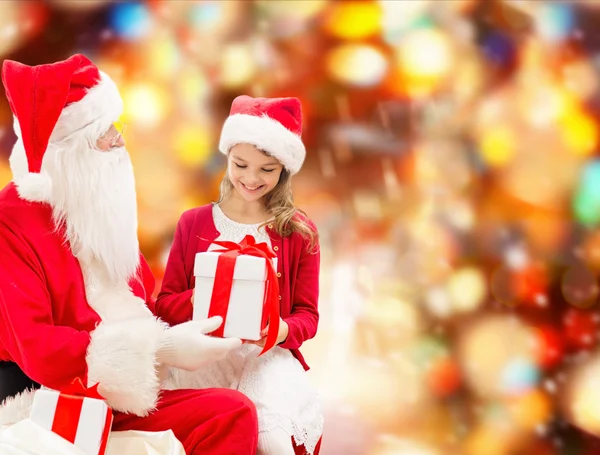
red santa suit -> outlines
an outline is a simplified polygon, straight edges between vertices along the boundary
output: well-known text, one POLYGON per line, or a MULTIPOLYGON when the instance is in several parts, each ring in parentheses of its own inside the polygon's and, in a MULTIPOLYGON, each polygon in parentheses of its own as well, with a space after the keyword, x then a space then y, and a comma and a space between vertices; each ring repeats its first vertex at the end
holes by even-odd
MULTIPOLYGON (((127 178, 130 170, 127 151, 115 151, 113 156, 91 155, 111 152, 72 149, 68 153, 61 147, 82 131, 89 138, 99 137, 121 115, 122 103, 114 83, 85 57, 78 55, 63 62, 35 67, 5 61, 2 76, 15 121, 18 140, 10 159, 14 179, 0 194, 0 361, 15 362, 32 380, 50 388, 61 389, 79 377, 90 385, 99 383, 99 390, 116 413, 112 430, 136 430, 155 431, 171 429, 189 454, 254 454, 256 449, 257 423, 254 405, 240 393, 224 389, 160 391, 167 368, 160 364, 158 354, 170 328, 156 312, 152 297, 154 280, 146 262, 139 252, 136 237, 125 232, 119 237, 120 224, 129 226, 127 210, 116 212, 122 219, 109 220, 80 218, 74 209, 81 200, 99 204, 108 219, 112 205, 103 205, 104 180, 85 161, 87 157, 98 156, 100 165, 120 169, 127 178), (90 175, 75 176, 69 185, 57 178, 62 163, 70 159, 79 162, 79 169, 90 169, 90 175), (103 229, 113 242, 104 242, 103 229), (81 185, 80 194, 73 186, 81 185)), ((25 392, 4 402, 0 407, 0 426, 27 417, 33 393, 25 392)), ((111 200, 128 199, 121 195, 117 178, 111 200)))

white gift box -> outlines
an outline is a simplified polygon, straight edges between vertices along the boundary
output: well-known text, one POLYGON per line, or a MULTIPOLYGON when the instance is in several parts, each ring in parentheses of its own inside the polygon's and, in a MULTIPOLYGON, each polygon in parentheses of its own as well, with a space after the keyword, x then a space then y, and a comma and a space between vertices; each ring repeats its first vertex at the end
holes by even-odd
POLYGON ((94 398, 77 396, 61 393, 52 389, 41 388, 36 390, 29 419, 44 429, 55 432, 78 448, 82 452, 88 455, 104 455, 112 421, 112 411, 103 400, 94 398), (60 397, 65 397, 60 401, 60 397))
MULTIPOLYGON (((236 258, 233 280, 225 322, 223 336, 255 341, 261 339, 261 326, 267 274, 267 266, 265 258, 248 255, 241 255, 236 258)), ((204 319, 208 317, 217 267, 218 259, 221 253, 215 252, 201 252, 196 254, 194 267, 195 283, 193 319, 204 319)), ((275 267, 276 267, 276 259, 272 259, 275 267)))

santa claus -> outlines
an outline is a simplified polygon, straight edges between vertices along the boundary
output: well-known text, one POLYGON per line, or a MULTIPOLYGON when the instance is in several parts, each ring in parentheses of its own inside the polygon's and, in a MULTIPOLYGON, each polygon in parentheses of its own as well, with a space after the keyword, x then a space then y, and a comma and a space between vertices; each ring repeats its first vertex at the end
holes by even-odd
POLYGON ((28 416, 35 388, 41 385, 60 390, 79 377, 90 386, 99 383, 99 390, 115 413, 113 430, 137 430, 156 431, 171 429, 189 454, 255 454, 257 439, 257 420, 253 404, 239 392, 223 389, 160 391, 170 367, 192 370, 224 357, 228 351, 242 344, 240 340, 207 337, 222 322, 218 317, 168 327, 156 312, 153 300, 154 279, 138 245, 135 185, 132 166, 121 134, 113 124, 122 113, 122 102, 115 84, 83 55, 76 55, 64 61, 32 67, 6 60, 2 68, 2 79, 13 116, 17 140, 9 160, 14 179, 0 193, 0 404, 0 425, 12 424, 28 416))

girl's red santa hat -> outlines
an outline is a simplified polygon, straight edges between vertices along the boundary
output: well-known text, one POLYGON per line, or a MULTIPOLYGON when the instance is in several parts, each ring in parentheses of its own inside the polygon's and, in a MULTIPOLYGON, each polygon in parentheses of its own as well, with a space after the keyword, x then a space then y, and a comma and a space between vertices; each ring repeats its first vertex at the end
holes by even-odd
POLYGON ((306 153, 304 145, 301 139, 302 127, 302 113, 300 100, 296 98, 254 98, 244 95, 236 97, 231 106, 230 115, 225 122, 222 130, 219 147, 221 153, 228 154, 233 146, 242 143, 251 144, 278 159, 291 174, 297 173, 302 166, 306 153))
POLYGON ((34 201, 48 202, 51 195, 52 183, 50 178, 44 170, 44 159, 49 145, 71 138, 100 136, 119 118, 123 109, 123 104, 117 88, 112 80, 83 55, 77 54, 66 60, 55 63, 35 66, 28 66, 15 61, 5 60, 2 67, 2 80, 14 119, 14 129, 19 139, 11 156, 11 167, 13 171, 13 179, 22 198, 34 201))

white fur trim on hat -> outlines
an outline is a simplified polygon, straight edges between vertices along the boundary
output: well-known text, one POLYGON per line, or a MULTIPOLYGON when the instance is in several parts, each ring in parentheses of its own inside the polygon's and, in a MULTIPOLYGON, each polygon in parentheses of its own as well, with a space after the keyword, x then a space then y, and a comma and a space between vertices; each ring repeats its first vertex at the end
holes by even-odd
POLYGON ((109 76, 100 71, 101 78, 98 84, 90 89, 80 101, 68 105, 62 112, 50 138, 51 142, 60 140, 93 124, 98 126, 100 131, 107 131, 110 125, 120 117, 123 111, 123 102, 116 85, 109 76))
POLYGON ((222 130, 219 146, 219 150, 224 154, 228 154, 231 148, 237 144, 246 143, 251 144, 277 158, 292 175, 299 171, 304 161, 306 153, 304 145, 300 137, 286 128, 280 123, 267 116, 255 116, 244 114, 233 114, 226 120, 222 130))
POLYGON ((39 202, 50 203, 52 191, 52 182, 49 176, 44 172, 39 173, 28 173, 21 177, 15 177, 13 180, 15 183, 18 193, 21 198, 31 202, 39 202))
MULTIPOLYGON (((50 178, 47 173, 43 170, 39 173, 29 173, 27 159, 22 141, 19 136, 13 148, 9 161, 10 167, 13 174, 13 182, 15 183, 18 193, 21 198, 31 202, 42 202, 49 203, 52 195, 52 183, 50 178)), ((20 133, 15 129, 18 135, 20 133)))

